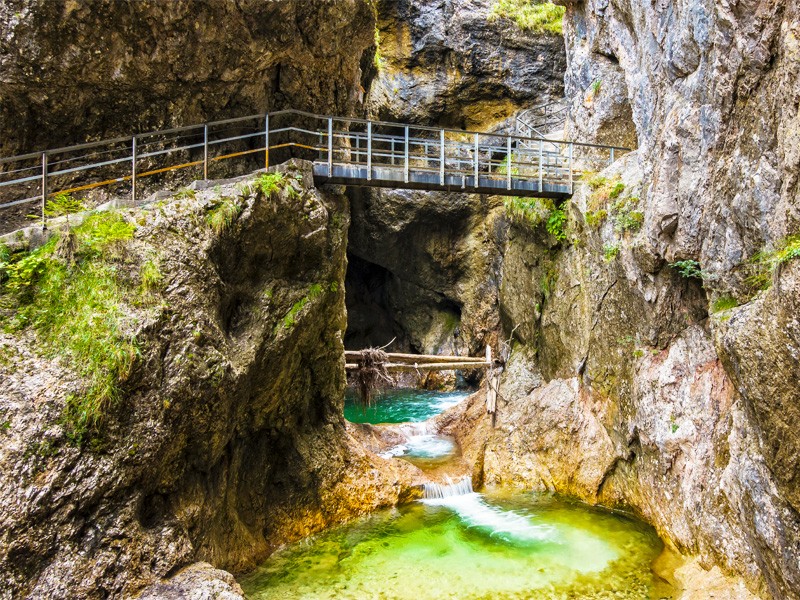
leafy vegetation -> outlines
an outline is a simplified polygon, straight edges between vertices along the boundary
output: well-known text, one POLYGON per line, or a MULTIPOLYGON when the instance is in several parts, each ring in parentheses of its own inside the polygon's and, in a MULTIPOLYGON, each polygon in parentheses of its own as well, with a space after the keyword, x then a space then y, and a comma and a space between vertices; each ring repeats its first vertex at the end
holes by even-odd
POLYGON ((588 210, 585 215, 586 219, 587 225, 594 229, 598 229, 607 218, 608 216, 608 211, 605 209, 600 209, 595 211, 588 210))
MULTIPOLYGON (((83 200, 74 198, 71 194, 65 193, 59 193, 46 201, 44 212, 45 217, 50 218, 54 218, 66 216, 69 221, 69 215, 86 210, 86 206, 83 200)), ((42 218, 42 214, 30 214, 27 218, 37 220, 42 218)))
POLYGON ((293 328, 296 324, 298 315, 308 303, 315 299, 323 294, 324 290, 323 286, 318 283, 310 285, 308 294, 295 303, 283 318, 281 322, 284 328, 289 329, 293 328))
POLYGON ((669 266, 674 269, 683 277, 689 279, 695 278, 696 279, 704 279, 706 275, 701 269, 698 261, 690 259, 670 263, 669 266))
POLYGON ((296 190, 292 187, 287 185, 288 182, 286 176, 282 173, 275 172, 273 173, 265 173, 258 177, 255 182, 256 186, 261 190, 264 195, 268 197, 286 187, 296 194, 296 190))
POLYGON ((140 290, 144 293, 149 293, 159 288, 163 280, 163 275, 160 269, 160 261, 158 257, 154 257, 147 260, 142 266, 140 272, 140 281, 141 279, 140 290))
POLYGON ((514 21, 520 29, 538 33, 563 34, 563 19, 565 12, 565 7, 555 5, 551 2, 537 2, 533 0, 496 0, 491 9, 488 20, 493 21, 499 18, 505 18, 514 21))
POLYGON ((0 300, 4 309, 0 321, 7 330, 34 329, 46 355, 62 357, 78 370, 87 383, 84 389, 69 396, 62 418, 69 439, 79 444, 100 424, 109 406, 119 399, 121 385, 129 376, 138 353, 137 342, 127 330, 122 305, 132 286, 119 280, 117 265, 124 253, 125 241, 132 237, 135 227, 114 211, 91 216, 73 230, 76 247, 74 261, 68 262, 59 258, 56 252, 58 239, 54 238, 37 250, 7 257, 2 264, 4 283, 0 291, 0 300))
POLYGON ((596 98, 599 93, 601 89, 602 83, 602 81, 598 79, 593 82, 590 87, 591 93, 593 98, 596 98))
POLYGON ((612 262, 618 256, 620 249, 618 245, 614 244, 605 244, 603 248, 603 257, 605 262, 612 262))
POLYGON ((549 233, 554 236, 557 240, 561 241, 565 240, 567 236, 565 231, 566 225, 566 215, 564 210, 559 208, 554 208, 550 213, 546 224, 546 228, 549 233))
POLYGON ((793 259, 800 258, 800 233, 783 239, 777 242, 773 250, 758 252, 750 261, 750 269, 751 273, 747 279, 747 283, 756 291, 765 290, 771 286, 773 273, 779 266, 793 259))
POLYGON ((564 241, 567 237, 567 217, 564 210, 555 206, 552 200, 539 198, 508 197, 503 201, 507 215, 512 222, 536 228, 543 223, 547 231, 559 241, 564 241))

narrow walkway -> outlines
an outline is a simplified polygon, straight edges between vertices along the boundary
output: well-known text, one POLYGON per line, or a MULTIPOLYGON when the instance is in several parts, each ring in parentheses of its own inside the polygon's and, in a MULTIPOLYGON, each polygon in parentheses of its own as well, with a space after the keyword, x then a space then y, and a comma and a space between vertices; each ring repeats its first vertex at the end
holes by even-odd
MULTIPOLYGON (((16 207, 28 214, 37 203, 44 224, 48 200, 59 194, 76 194, 97 188, 106 188, 108 197, 125 197, 134 205, 142 193, 177 184, 258 170, 294 157, 313 161, 315 182, 412 189, 462 191, 502 195, 568 198, 584 170, 600 168, 628 149, 545 139, 536 127, 525 125, 525 118, 517 123, 517 136, 321 115, 294 110, 288 110, 146 133, 32 153, 0 159, 0 221, 5 221, 4 210, 16 207), (217 164, 236 160, 239 164, 218 170, 217 164)), ((544 109, 545 118, 553 115, 544 109)))

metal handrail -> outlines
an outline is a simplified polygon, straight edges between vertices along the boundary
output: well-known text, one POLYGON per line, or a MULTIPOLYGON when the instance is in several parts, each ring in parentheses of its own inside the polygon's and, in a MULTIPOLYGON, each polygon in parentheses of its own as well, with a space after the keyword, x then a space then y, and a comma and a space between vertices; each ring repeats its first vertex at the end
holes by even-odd
POLYGON ((427 185, 429 189, 447 189, 460 179, 460 188, 483 189, 485 181, 505 178, 507 194, 521 189, 527 193, 535 181, 538 192, 564 196, 571 194, 577 171, 573 162, 575 147, 609 152, 612 159, 615 151, 626 152, 627 148, 526 136, 432 127, 348 117, 324 116, 292 108, 264 114, 251 115, 85 143, 0 159, 0 164, 14 167, 0 173, 0 188, 20 187, 16 197, 0 204, 0 209, 41 200, 42 225, 46 227, 45 206, 48 198, 58 193, 68 193, 128 182, 133 204, 137 199, 137 181, 142 177, 199 166, 203 167, 203 178, 208 179, 208 164, 263 152, 265 168, 270 165, 270 152, 285 149, 316 152, 315 178, 341 180, 357 185, 427 185), (83 174, 97 169, 103 181, 62 181, 65 175, 83 174), (235 152, 211 156, 210 149, 233 143, 242 144, 235 152), (158 165, 158 160, 178 155, 178 164, 158 165), (39 194, 30 196, 30 185, 39 181, 39 194), (300 122, 280 123, 286 117, 299 118, 300 122), (119 174, 119 168, 130 165, 128 173, 119 174), (402 171, 402 180, 387 170, 402 171), (137 171, 144 160, 147 171, 137 171), (53 184, 55 177, 63 178, 59 185, 53 184), (195 160, 192 156, 200 152, 203 158, 195 160), (317 142, 304 141, 305 135, 317 142), (5 178, 25 173, 23 177, 5 178), (397 130, 397 135, 386 131, 397 130))

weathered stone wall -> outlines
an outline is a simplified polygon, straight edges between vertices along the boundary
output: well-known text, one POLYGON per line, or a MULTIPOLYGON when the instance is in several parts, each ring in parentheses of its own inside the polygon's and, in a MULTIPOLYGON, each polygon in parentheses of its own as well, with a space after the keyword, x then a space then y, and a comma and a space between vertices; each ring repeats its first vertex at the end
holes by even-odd
POLYGON ((138 230, 118 267, 120 277, 132 277, 148 258, 159 256, 164 281, 159 301, 146 310, 120 299, 125 322, 133 325, 140 352, 120 402, 112 404, 96 438, 81 448, 69 443, 61 415, 69 395, 82 391, 79 367, 52 357, 33 335, 3 333, 0 406, 8 426, 0 435, 0 525, 0 572, 5 583, 0 597, 63 598, 122 597, 197 560, 235 571, 249 569, 279 545, 343 520, 398 501, 408 491, 413 471, 369 455, 346 433, 342 413, 345 380, 342 337, 346 322, 343 285, 349 213, 345 196, 314 190, 309 164, 283 167, 289 186, 267 197, 254 185, 242 187, 230 183, 126 213, 138 230), (207 224, 208 212, 220 198, 242 196, 243 210, 228 228, 218 231, 207 224))
POLYGON ((0 156, 76 143, 287 108, 293 108, 347 115, 358 111, 363 98, 360 63, 362 55, 373 45, 374 11, 367 0, 281 0, 267 3, 260 0, 228 1, 157 0, 145 3, 135 0, 11 0, 0 5, 0 156))

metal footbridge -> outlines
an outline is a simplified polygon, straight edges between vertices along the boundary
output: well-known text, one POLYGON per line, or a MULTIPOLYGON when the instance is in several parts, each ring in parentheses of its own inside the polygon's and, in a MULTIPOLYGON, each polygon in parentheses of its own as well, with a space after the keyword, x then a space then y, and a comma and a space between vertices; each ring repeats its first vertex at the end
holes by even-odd
POLYGON ((295 157, 312 161, 316 184, 335 184, 552 198, 559 199, 571 196, 584 169, 602 167, 627 148, 545 139, 535 127, 525 128, 527 121, 517 121, 516 135, 468 131, 362 119, 325 116, 297 110, 286 110, 163 130, 42 151, 0 159, 0 217, 7 231, 10 220, 3 215, 16 207, 16 214, 40 213, 44 225, 46 202, 58 194, 89 195, 96 202, 113 198, 135 205, 150 191, 185 185, 193 180, 245 174, 295 157))

